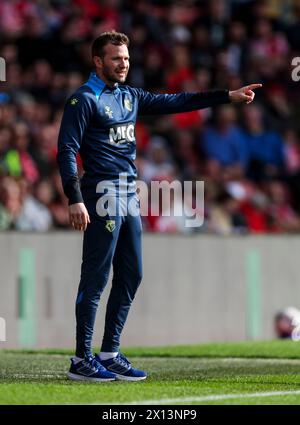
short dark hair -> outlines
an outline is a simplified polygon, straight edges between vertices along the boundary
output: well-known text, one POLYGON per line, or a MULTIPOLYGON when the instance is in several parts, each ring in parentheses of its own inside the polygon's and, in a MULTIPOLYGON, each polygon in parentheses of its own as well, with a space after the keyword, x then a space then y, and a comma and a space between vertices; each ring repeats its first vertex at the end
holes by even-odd
POLYGON ((104 47, 108 44, 118 45, 122 45, 125 44, 128 48, 129 44, 129 38, 125 34, 117 32, 113 30, 111 31, 102 33, 102 34, 93 41, 92 46, 92 57, 96 56, 103 57, 104 55, 104 47))

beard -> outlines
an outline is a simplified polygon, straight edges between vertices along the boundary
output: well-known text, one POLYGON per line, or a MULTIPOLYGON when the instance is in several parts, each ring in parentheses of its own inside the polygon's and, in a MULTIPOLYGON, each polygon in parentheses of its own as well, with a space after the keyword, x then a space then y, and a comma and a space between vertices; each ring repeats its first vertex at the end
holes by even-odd
POLYGON ((112 70, 108 67, 104 66, 103 69, 103 74, 108 81, 114 84, 117 83, 124 83, 126 80, 128 72, 128 68, 125 72, 124 70, 124 76, 121 76, 117 73, 121 71, 118 69, 112 70))

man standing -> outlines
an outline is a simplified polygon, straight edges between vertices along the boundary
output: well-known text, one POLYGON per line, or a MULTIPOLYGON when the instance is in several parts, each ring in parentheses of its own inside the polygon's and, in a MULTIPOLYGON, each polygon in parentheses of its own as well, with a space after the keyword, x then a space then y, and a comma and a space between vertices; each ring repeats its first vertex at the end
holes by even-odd
POLYGON ((148 375, 140 370, 133 368, 124 355, 119 352, 120 338, 131 304, 142 278, 141 237, 142 232, 140 214, 126 214, 129 204, 139 206, 135 191, 136 168, 134 164, 136 153, 136 145, 134 129, 138 114, 166 114, 184 112, 231 102, 252 102, 254 98, 254 90, 262 84, 253 84, 235 91, 220 90, 198 93, 162 94, 152 94, 141 89, 120 85, 125 82, 129 68, 128 36, 113 31, 101 34, 92 44, 92 54, 95 70, 90 76, 89 80, 72 95, 67 102, 62 120, 58 143, 58 160, 64 191, 69 200, 69 212, 71 225, 77 230, 84 231, 81 277, 76 302, 76 355, 71 360, 71 365, 68 377, 74 380, 107 381, 118 379, 133 381, 145 379, 148 375), (100 353, 93 357, 91 347, 95 318, 100 296, 107 282, 111 265, 113 265, 113 282, 107 305, 104 334, 100 353), (103 215, 103 204, 99 195, 103 182, 111 184, 107 194, 118 201, 115 211, 109 210, 103 215), (76 153, 80 152, 85 173, 80 183, 77 173, 76 153), (128 188, 124 187, 120 175, 127 178, 128 188))

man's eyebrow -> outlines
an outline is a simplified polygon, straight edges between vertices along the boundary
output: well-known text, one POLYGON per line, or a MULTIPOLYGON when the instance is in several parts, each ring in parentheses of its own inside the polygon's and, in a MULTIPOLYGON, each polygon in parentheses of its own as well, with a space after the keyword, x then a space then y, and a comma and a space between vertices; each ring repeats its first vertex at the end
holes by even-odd
MULTIPOLYGON (((118 59, 123 57, 124 56, 113 56, 112 59, 118 59)), ((127 56, 123 58, 126 58, 124 59, 130 59, 130 56, 127 56)))

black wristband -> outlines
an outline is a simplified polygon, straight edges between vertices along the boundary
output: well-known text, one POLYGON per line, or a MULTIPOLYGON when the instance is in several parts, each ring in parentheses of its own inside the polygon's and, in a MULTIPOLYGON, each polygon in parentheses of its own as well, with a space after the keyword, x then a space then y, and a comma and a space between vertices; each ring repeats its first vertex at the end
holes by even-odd
POLYGON ((229 95, 229 90, 227 89, 222 90, 218 89, 214 90, 213 90, 209 93, 212 93, 213 96, 216 103, 216 104, 229 103, 231 102, 229 95))
POLYGON ((223 104, 231 103, 231 101, 229 95, 229 90, 225 89, 223 90, 217 89, 213 89, 215 90, 211 90, 203 92, 199 92, 198 95, 199 103, 203 109, 203 107, 214 107, 223 104))
POLYGON ((67 197, 69 200, 69 205, 71 205, 77 203, 83 203, 83 199, 80 188, 80 184, 79 179, 77 175, 75 175, 67 181, 66 185, 64 187, 64 192, 67 197))

